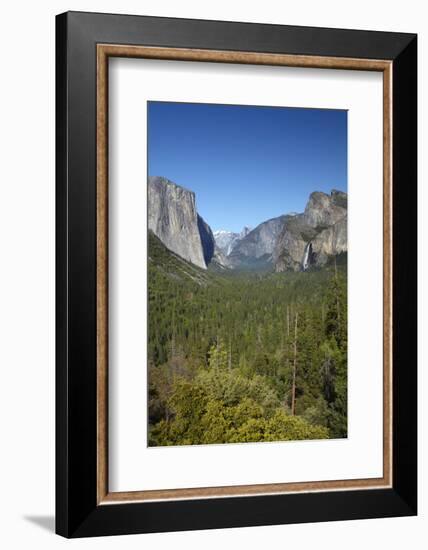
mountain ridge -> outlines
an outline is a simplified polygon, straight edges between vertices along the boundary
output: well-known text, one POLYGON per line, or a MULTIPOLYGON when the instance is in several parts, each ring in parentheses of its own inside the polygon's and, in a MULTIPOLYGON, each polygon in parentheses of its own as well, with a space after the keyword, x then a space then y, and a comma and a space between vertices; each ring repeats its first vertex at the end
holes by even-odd
POLYGON ((223 229, 213 231, 209 225, 197 212, 196 197, 194 192, 161 176, 149 176, 148 181, 148 227, 167 248, 188 262, 202 269, 206 269, 211 265, 219 270, 238 269, 272 270, 276 272, 289 271, 306 271, 314 267, 321 267, 327 263, 331 257, 347 252, 347 193, 334 189, 328 194, 317 190, 310 194, 304 212, 284 214, 264 221, 251 230, 247 225, 239 234, 223 229))

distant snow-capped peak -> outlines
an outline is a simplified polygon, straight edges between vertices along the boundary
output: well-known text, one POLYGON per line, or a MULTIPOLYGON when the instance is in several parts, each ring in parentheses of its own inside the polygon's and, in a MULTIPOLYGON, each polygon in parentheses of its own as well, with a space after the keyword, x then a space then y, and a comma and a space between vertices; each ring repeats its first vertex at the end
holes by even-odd
POLYGON ((249 234, 252 230, 253 229, 249 226, 244 226, 240 233, 239 234, 240 238, 243 238, 249 234))
POLYGON ((239 241, 245 237, 251 231, 251 227, 245 226, 240 233, 236 233, 225 229, 219 229, 214 231, 213 233, 217 247, 227 256, 230 254, 239 241))

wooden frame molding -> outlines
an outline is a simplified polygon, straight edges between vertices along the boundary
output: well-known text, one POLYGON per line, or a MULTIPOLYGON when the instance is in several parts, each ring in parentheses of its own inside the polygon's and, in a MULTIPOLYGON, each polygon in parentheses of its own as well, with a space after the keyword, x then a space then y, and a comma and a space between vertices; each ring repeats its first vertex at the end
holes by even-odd
POLYGON ((417 443, 417 80, 418 36, 413 33, 405 33, 110 14, 73 11, 56 15, 56 429, 56 534, 69 538, 316 522, 415 516, 418 508, 417 443), (111 492, 108 484, 108 70, 110 57, 304 67, 377 72, 383 76, 383 470, 379 479, 339 480, 273 484, 123 492, 111 492))
POLYGON ((392 132, 393 100, 392 61, 354 58, 275 54, 250 52, 120 45, 116 44, 97 44, 97 191, 96 195, 97 217, 97 267, 96 271, 97 301, 97 470, 97 501, 100 506, 114 503, 258 495, 305 492, 384 488, 392 487, 393 474, 392 463, 393 454, 392 397, 392 233, 392 132), (108 61, 109 57, 120 57, 228 63, 374 71, 383 73, 383 280, 383 478, 367 479, 265 484, 252 485, 124 492, 109 492, 108 485, 108 61))

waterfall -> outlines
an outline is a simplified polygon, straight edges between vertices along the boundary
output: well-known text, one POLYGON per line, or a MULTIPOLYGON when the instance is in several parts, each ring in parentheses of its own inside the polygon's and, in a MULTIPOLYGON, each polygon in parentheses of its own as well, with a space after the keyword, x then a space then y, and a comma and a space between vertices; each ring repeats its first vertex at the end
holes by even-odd
POLYGON ((309 268, 311 264, 312 254, 312 246, 311 242, 308 242, 305 248, 302 264, 302 270, 305 271, 309 268))

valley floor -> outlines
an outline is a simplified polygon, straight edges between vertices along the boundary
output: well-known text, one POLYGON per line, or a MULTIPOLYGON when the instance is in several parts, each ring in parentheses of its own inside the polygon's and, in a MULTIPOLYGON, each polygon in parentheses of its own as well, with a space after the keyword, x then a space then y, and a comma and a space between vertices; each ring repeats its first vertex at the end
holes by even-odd
POLYGON ((152 233, 149 238, 149 330, 148 352, 149 368, 149 445, 153 446, 337 438, 347 437, 347 344, 346 265, 299 273, 213 273, 196 268, 169 251, 152 233))

